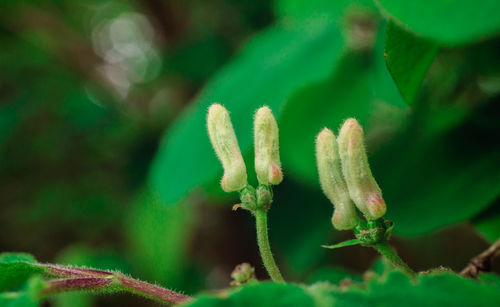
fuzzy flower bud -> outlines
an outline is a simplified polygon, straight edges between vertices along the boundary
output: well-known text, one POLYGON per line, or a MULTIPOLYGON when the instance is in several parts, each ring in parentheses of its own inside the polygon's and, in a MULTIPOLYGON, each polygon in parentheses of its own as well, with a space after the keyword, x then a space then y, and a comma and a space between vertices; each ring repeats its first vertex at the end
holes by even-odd
POLYGON ((265 106, 257 110, 254 120, 254 135, 255 157, 255 168, 258 180, 260 184, 269 185, 275 185, 280 183, 283 178, 283 174, 281 170, 281 164, 279 154, 279 139, 278 126, 270 108, 265 106))
POLYGON ((335 136, 331 130, 324 128, 318 135, 316 139, 316 157, 320 183, 324 193, 334 206, 334 213, 332 219, 332 223, 335 228, 339 230, 345 230, 354 228, 358 219, 355 209, 342 174, 341 164, 336 141, 335 136))
POLYGON ((242 264, 237 265, 231 274, 232 279, 233 279, 230 285, 237 286, 247 283, 253 279, 255 279, 255 269, 250 264, 246 263, 242 263, 242 264))
POLYGON ((217 155, 223 166, 224 172, 221 182, 222 189, 226 192, 238 191, 247 185, 247 177, 246 168, 228 112, 221 104, 212 104, 208 110, 207 123, 209 136, 213 147, 217 155))
POLYGON ((339 135, 338 142, 343 174, 347 184, 351 198, 354 202, 359 210, 363 213, 368 220, 375 220, 385 215, 386 211, 386 204, 382 197, 381 191, 372 174, 369 166, 364 144, 363 130, 355 118, 350 118, 345 121, 341 128, 339 135))

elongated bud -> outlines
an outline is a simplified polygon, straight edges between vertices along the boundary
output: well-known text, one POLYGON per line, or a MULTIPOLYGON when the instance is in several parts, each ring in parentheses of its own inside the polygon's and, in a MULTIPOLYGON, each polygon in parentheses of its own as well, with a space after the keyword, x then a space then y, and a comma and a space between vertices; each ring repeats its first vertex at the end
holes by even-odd
POLYGON ((223 166, 224 172, 221 182, 222 189, 227 192, 238 191, 247 185, 247 177, 246 168, 236 137, 228 112, 221 104, 212 104, 208 110, 207 123, 209 136, 213 147, 217 155, 223 166))
POLYGON ((283 177, 281 169, 281 164, 279 154, 279 135, 277 123, 269 107, 265 106, 257 110, 254 120, 254 135, 255 157, 255 168, 258 180, 260 184, 269 185, 274 185, 278 184, 282 181, 283 177))
POLYGON ((324 128, 318 135, 316 139, 316 157, 320 183, 324 193, 334 205, 334 213, 332 219, 332 223, 335 228, 339 230, 345 230, 354 228, 358 219, 353 203, 350 197, 346 184, 342 175, 341 164, 336 141, 335 136, 331 130, 324 128))
POLYGON ((370 169, 364 144, 363 130, 359 124, 353 117, 345 121, 339 133, 338 142, 343 174, 349 190, 350 195, 357 207, 365 216, 369 220, 375 220, 385 215, 386 211, 386 204, 382 197, 381 191, 372 174, 370 169))

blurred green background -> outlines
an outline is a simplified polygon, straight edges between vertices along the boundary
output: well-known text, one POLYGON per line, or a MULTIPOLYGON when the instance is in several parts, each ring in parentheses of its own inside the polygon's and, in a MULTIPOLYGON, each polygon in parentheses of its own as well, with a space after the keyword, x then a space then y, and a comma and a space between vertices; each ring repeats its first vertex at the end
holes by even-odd
MULTIPOLYGON (((458 270, 500 235, 500 42, 495 15, 484 19, 479 10, 490 13, 495 2, 480 7, 454 28, 446 18, 450 13, 414 8, 421 19, 400 12, 397 2, 297 0, 253 1, 173 1, 151 0, 106 1, 21 1, 3 1, 0 12, 0 251, 21 251, 33 254, 41 261, 117 269, 133 276, 190 294, 206 289, 227 288, 233 267, 242 262, 251 262, 261 280, 267 278, 257 254, 253 222, 248 212, 230 210, 238 196, 223 194, 217 182, 223 172, 209 144, 204 121, 207 107, 215 101, 224 104, 230 111, 251 180, 255 181, 252 152, 252 111, 265 104, 270 106, 278 119, 285 181, 277 187, 269 221, 272 247, 286 277, 301 283, 324 279, 335 282, 347 275, 357 278, 377 260, 374 251, 357 246, 328 252, 319 246, 351 237, 349 232, 336 232, 329 223, 333 208, 320 191, 314 160, 314 136, 325 125, 336 130, 346 117, 356 117, 365 128, 370 164, 388 205, 388 218, 395 222, 394 244, 405 260, 418 271, 442 265, 458 270)), ((154 304, 127 295, 91 297, 85 294, 63 294, 49 301, 49 306, 145 306, 154 304)), ((457 10, 470 11, 463 0, 456 3, 457 10)))

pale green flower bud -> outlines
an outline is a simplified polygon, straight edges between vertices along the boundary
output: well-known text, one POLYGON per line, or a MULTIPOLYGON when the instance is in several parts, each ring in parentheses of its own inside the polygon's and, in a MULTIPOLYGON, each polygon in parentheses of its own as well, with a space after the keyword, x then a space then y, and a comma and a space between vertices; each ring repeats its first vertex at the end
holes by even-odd
POLYGON ((236 137, 230 118, 228 111, 220 104, 212 104, 208 110, 207 123, 209 136, 213 147, 217 155, 223 166, 224 172, 221 182, 222 189, 227 192, 238 191, 247 185, 247 177, 246 168, 236 137))
POLYGON ((365 216, 369 220, 375 220, 385 215, 386 211, 386 204, 382 197, 381 191, 372 174, 370 169, 364 144, 363 130, 355 118, 350 118, 345 121, 341 128, 339 135, 338 142, 343 174, 349 190, 350 195, 357 207, 365 216))
POLYGON ((354 228, 357 223, 358 217, 342 174, 341 164, 336 141, 335 136, 331 130, 324 128, 318 135, 316 139, 316 157, 320 183, 324 193, 334 206, 334 213, 332 219, 332 223, 335 228, 339 230, 345 230, 354 228))
POLYGON ((255 157, 255 168, 258 180, 260 184, 269 185, 275 185, 280 183, 283 178, 283 174, 281 170, 281 164, 279 154, 279 137, 278 126, 270 108, 265 106, 257 110, 254 120, 254 135, 255 157))

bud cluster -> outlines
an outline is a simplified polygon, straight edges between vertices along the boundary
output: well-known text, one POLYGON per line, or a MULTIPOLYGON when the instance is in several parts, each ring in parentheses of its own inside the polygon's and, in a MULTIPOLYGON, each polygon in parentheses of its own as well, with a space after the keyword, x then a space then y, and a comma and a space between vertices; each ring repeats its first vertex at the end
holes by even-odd
POLYGON ((359 219, 355 207, 363 214, 368 221, 374 221, 385 215, 386 206, 380 189, 372 175, 368 162, 364 142, 363 130, 355 119, 349 118, 342 124, 337 140, 331 130, 325 128, 318 135, 316 139, 316 154, 320 183, 325 194, 334 205, 334 214, 332 220, 334 227, 340 230, 351 229, 358 225, 359 219))
POLYGON ((209 137, 217 156, 221 162, 224 170, 224 174, 221 181, 221 186, 224 191, 229 192, 238 191, 242 202, 241 207, 245 209, 252 210, 259 208, 267 209, 272 200, 272 191, 269 186, 279 184, 283 178, 279 153, 279 132, 277 124, 270 108, 266 106, 259 108, 256 113, 254 119, 254 137, 255 159, 255 169, 259 185, 257 189, 255 189, 247 183, 247 177, 246 168, 228 112, 221 104, 212 104, 208 110, 207 123, 209 137))

